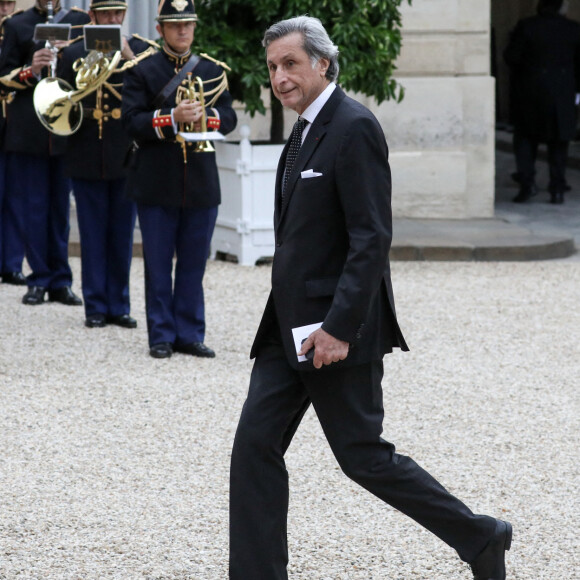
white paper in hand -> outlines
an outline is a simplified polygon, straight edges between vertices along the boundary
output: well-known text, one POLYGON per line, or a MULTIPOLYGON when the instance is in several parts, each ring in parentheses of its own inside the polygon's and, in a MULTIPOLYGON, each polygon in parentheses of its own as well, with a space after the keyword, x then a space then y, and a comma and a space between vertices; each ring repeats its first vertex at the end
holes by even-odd
MULTIPOLYGON (((302 343, 310 334, 321 327, 323 322, 319 322, 308 325, 293 328, 292 331, 295 347, 296 353, 301 349, 302 343)), ((306 355, 297 356, 299 362, 307 361, 306 355)))

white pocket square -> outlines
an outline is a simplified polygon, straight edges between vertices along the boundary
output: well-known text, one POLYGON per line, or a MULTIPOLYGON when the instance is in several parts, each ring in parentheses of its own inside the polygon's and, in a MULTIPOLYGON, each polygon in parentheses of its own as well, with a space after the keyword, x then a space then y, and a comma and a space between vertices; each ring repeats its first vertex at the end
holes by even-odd
POLYGON ((318 177, 323 175, 322 173, 316 172, 312 169, 310 169, 301 172, 301 178, 305 179, 309 178, 318 177))

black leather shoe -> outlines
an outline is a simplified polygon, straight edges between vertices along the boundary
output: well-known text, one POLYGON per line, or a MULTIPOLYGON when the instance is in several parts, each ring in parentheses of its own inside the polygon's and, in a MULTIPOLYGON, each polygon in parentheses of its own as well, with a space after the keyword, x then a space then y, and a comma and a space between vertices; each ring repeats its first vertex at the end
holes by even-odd
POLYGON ((119 326, 124 328, 133 329, 137 327, 137 321, 127 314, 116 316, 107 316, 107 322, 114 325, 119 326))
POLYGON ((106 326, 105 315, 98 313, 90 315, 85 318, 85 326, 89 328, 102 328, 106 326))
POLYGON ((154 358, 171 358, 173 351, 172 347, 170 343, 160 343, 154 345, 150 347, 150 356, 154 358))
POLYGON ((11 272, 7 273, 2 273, 2 282, 13 285, 26 285, 26 277, 20 272, 11 272))
POLYGON ((553 204, 563 204, 564 202, 564 193, 562 192, 554 192, 556 193, 551 193, 550 203, 553 204))
POLYGON ((175 346, 175 351, 180 353, 187 354, 194 356, 206 358, 213 358, 216 356, 214 351, 201 342, 196 342, 185 345, 179 346, 175 346))
POLYGON ((27 292, 22 299, 22 303, 28 305, 38 305, 43 303, 46 290, 44 287, 38 286, 30 286, 27 292))
POLYGON ((506 580, 505 556, 505 552, 510 549, 512 540, 512 527, 510 523, 500 520, 496 520, 496 528, 494 534, 484 550, 479 555, 471 564, 471 568, 474 576, 474 580, 506 580))
POLYGON ((537 186, 533 185, 529 187, 522 187, 517 195, 511 200, 515 203, 524 203, 528 201, 537 194, 537 186))
POLYGON ((519 172, 515 172, 511 173, 511 179, 515 182, 519 184, 521 181, 521 177, 519 172))
POLYGON ((48 300, 51 302, 57 302, 61 303, 65 305, 76 306, 80 306, 83 304, 81 299, 76 295, 73 292, 70 287, 65 286, 57 289, 52 289, 48 291, 48 300))

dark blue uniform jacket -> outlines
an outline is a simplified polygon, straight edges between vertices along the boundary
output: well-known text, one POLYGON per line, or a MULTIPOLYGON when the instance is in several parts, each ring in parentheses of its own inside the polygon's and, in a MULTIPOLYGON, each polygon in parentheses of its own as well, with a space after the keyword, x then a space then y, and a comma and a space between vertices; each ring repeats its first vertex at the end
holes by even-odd
MULTIPOLYGON (((101 88, 102 134, 99 129, 99 123, 95 117, 97 98, 97 91, 93 92, 82 100, 83 110, 83 121, 79 130, 68 138, 65 156, 65 169, 67 176, 78 179, 97 180, 113 180, 126 177, 127 171, 124 165, 131 143, 131 139, 124 129, 120 119, 123 78, 126 73, 114 73, 101 88)), ((77 74, 72 67, 76 60, 87 56, 83 41, 79 41, 62 51, 57 75, 76 89, 75 79, 77 74)), ((138 55, 148 49, 148 44, 136 38, 130 38, 129 44, 134 54, 138 55)), ((122 59, 117 68, 121 67, 127 62, 122 59)))
MULTIPOLYGON (((215 153, 194 153, 195 144, 187 148, 187 163, 184 163, 184 154, 180 143, 176 142, 172 126, 155 126, 155 119, 167 119, 175 105, 176 90, 159 106, 154 105, 156 98, 188 59, 177 60, 161 50, 156 54, 144 61, 132 70, 127 71, 123 89, 123 124, 138 146, 132 159, 127 189, 128 194, 136 201, 146 204, 196 208, 207 208, 219 205, 221 197, 215 153)), ((205 109, 209 118, 219 116, 220 124, 219 131, 225 135, 235 128, 237 119, 229 92, 224 91, 212 109, 205 109)), ((217 78, 224 72, 222 68, 210 60, 202 58, 193 72, 193 76, 208 80, 217 78)), ((205 85, 205 91, 211 90, 212 84, 205 85)))

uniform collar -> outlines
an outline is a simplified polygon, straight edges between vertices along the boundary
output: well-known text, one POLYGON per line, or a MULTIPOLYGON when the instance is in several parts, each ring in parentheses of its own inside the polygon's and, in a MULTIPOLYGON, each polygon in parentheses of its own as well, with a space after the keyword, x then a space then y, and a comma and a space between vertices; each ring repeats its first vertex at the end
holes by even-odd
POLYGON ((190 58, 192 53, 191 49, 185 53, 180 55, 176 53, 166 44, 164 44, 162 49, 171 62, 175 63, 177 68, 181 68, 188 62, 190 58))

